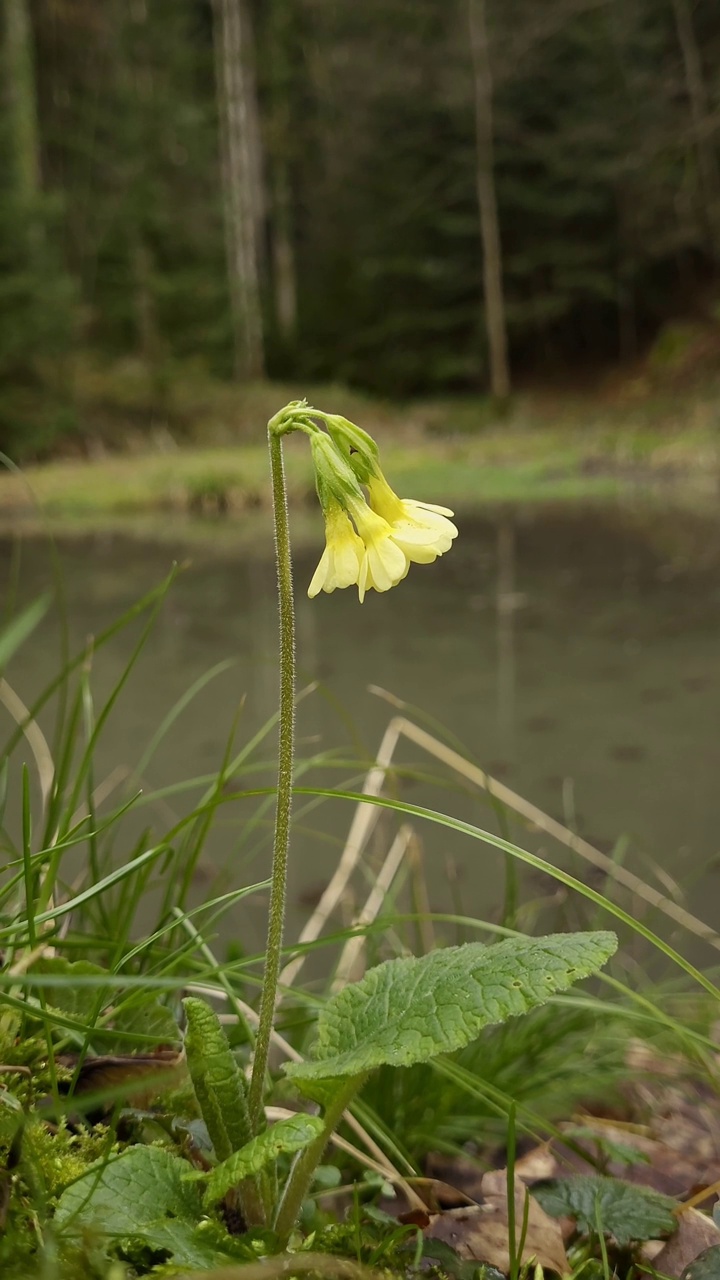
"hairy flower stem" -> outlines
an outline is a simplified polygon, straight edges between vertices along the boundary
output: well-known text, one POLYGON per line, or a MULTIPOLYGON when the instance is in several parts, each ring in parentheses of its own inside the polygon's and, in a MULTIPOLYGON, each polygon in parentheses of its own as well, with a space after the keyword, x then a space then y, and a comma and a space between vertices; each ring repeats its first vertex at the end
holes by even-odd
POLYGON ((263 1097, 281 961, 286 890, 293 775, 295 691, 295 630, 292 570, 287 499, 281 438, 274 419, 269 428, 269 444, 272 484, 280 627, 280 685, 278 775, 272 875, 264 975, 252 1075, 248 1099, 251 1128, 257 1134, 263 1124, 263 1097))
POLYGON ((290 1173, 277 1214, 274 1229, 282 1245, 286 1243, 296 1223, 304 1200, 310 1188, 316 1170, 321 1160, 326 1147, 343 1114, 367 1078, 367 1072, 356 1076, 347 1078, 326 1107, 323 1130, 309 1146, 297 1156, 290 1173))

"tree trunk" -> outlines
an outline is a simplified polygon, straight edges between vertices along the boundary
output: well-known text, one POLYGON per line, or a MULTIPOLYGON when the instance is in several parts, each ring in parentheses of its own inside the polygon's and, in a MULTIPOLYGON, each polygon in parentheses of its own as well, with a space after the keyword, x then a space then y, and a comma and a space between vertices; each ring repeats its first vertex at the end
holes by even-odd
POLYGON ((494 173, 493 98, 492 72, 484 0, 468 0, 468 18, 473 67, 477 169, 476 181, 483 255, 483 283, 486 327, 489 347, 491 393, 499 400, 506 400, 510 392, 510 381, 502 270, 501 246, 494 173))
POLYGON ((272 251, 274 311, 277 333, 286 356, 291 353, 295 341, 297 321, 297 292, 294 238, 291 166, 295 144, 292 117, 292 101, 298 45, 294 20, 295 5, 287 0, 273 0, 270 10, 269 35, 269 65, 270 87, 266 137, 266 153, 272 198, 271 241, 272 251))
POLYGON ((156 88, 151 59, 148 55, 148 0, 133 0, 128 9, 130 57, 121 64, 121 75, 127 78, 127 97, 132 118, 138 121, 127 176, 128 185, 134 189, 132 204, 128 216, 128 236, 130 248, 130 278, 134 284, 134 310, 136 334, 140 353, 150 373, 154 389, 162 384, 161 364, 163 344, 153 286, 155 260, 147 232, 151 206, 151 186, 150 167, 153 163, 148 134, 155 107, 156 88))
POLYGON ((279 336, 287 353, 294 345, 297 323, 297 298, 295 256, 292 235, 292 219, 290 186, 287 165, 283 159, 277 159, 273 179, 273 270, 276 320, 279 336))
POLYGON ((14 181, 15 191, 21 204, 31 205, 41 191, 41 175, 35 84, 35 66, 32 31, 28 0, 5 0, 5 40, 8 110, 14 167, 14 181))
POLYGON ((221 164, 224 204, 226 249, 234 332, 234 354, 236 375, 241 378, 261 378, 264 374, 264 352, 261 295, 261 256, 263 212, 259 116, 254 67, 252 30, 247 0, 215 0, 215 36, 220 128, 221 164))
POLYGON ((687 93, 689 99, 698 169, 700 194, 703 204, 703 216, 707 226, 712 248, 717 254, 720 250, 720 171, 712 137, 713 127, 710 114, 700 55, 688 0, 672 0, 679 42, 683 60, 687 93))

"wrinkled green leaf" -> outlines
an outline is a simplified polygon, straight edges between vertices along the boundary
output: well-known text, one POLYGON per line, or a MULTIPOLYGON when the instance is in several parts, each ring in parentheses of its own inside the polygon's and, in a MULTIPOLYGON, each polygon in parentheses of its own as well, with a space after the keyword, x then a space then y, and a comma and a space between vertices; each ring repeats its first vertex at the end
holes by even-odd
POLYGON ((317 1117, 301 1114, 279 1121, 253 1139, 242 1149, 214 1169, 209 1178, 204 1196, 204 1205, 208 1206, 220 1200, 244 1179, 258 1173, 283 1154, 295 1153, 305 1148, 322 1132, 323 1122, 317 1117))
POLYGON ((349 985, 328 1001, 320 1016, 313 1061, 285 1065, 287 1074, 298 1081, 360 1075, 384 1064, 406 1067, 461 1048, 475 1039, 483 1027, 522 1014, 600 968, 614 952, 618 942, 611 932, 561 934, 538 939, 510 938, 490 947, 477 943, 442 949, 424 956, 389 961, 370 970, 360 982, 349 985))
POLYGON ((113 1239, 131 1254, 140 1246, 166 1253, 179 1265, 204 1269, 238 1255, 229 1236, 225 1245, 217 1228, 210 1233, 200 1221, 203 1215, 198 1189, 183 1179, 189 1168, 187 1162, 162 1148, 137 1146, 104 1164, 96 1165, 64 1191, 58 1203, 55 1220, 63 1235, 77 1236, 90 1229, 113 1239))
POLYGON ((621 1248, 634 1240, 654 1239, 674 1231, 677 1225, 675 1213, 676 1202, 669 1197, 645 1187, 631 1184, 606 1176, 594 1175, 590 1176, 576 1176, 533 1186, 532 1193, 546 1213, 553 1217, 569 1216, 575 1218, 579 1229, 586 1234, 596 1234, 600 1223, 604 1234, 613 1236, 621 1248))
POLYGON ((119 1007, 112 1015, 112 1028, 102 1029, 98 1028, 93 1034, 93 1043, 105 1053, 134 1051, 147 1053, 152 1047, 151 1040, 157 1045, 176 1046, 181 1038, 177 1023, 170 1009, 155 999, 147 999, 142 1003, 136 1003, 119 1007), (148 1042, 147 1047, 140 1044, 130 1050, 125 1036, 129 1033, 147 1038, 148 1042))
POLYGON ((221 1024, 213 1010, 203 1000, 188 996, 183 1002, 187 1020, 185 1044, 188 1067, 198 1102, 218 1160, 225 1161, 249 1141, 252 1133, 247 1106, 247 1092, 245 1079, 231 1050, 221 1024))
POLYGON ((66 978, 65 984, 45 987, 47 1006, 67 1014, 84 1023, 93 1016, 100 1003, 109 999, 110 989, 97 985, 79 985, 74 982, 75 977, 96 977, 100 979, 107 975, 107 970, 88 961, 81 960, 73 962, 61 957, 43 957, 34 963, 29 970, 30 974, 52 975, 66 978))

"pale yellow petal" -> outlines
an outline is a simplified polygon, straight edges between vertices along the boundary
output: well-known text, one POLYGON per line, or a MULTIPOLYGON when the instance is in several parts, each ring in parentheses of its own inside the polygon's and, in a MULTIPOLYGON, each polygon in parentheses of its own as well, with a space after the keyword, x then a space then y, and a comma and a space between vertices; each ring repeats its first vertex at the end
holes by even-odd
POLYGON ((344 588, 357 582, 361 560, 365 550, 363 541, 355 531, 347 513, 338 505, 326 511, 326 546, 307 593, 312 598, 322 590, 329 593, 338 588, 344 588))
POLYGON ((385 479, 381 472, 371 477, 367 485, 371 508, 382 518, 391 523, 402 516, 402 501, 395 493, 385 479))
POLYGON ((455 514, 452 510, 438 505, 426 503, 417 500, 409 499, 405 499, 404 505, 410 507, 417 508, 421 510, 430 512, 447 517, 451 517, 455 514))
POLYGON ((359 602, 363 604, 368 584, 368 564, 367 553, 365 552, 362 557, 358 577, 358 590, 359 602))
POLYGON ((409 562, 421 564, 428 564, 433 562, 443 552, 433 545, 421 545, 411 542, 406 542, 401 536, 396 534, 393 539, 398 547, 402 550, 409 562))
POLYGON ((408 559, 404 552, 395 542, 389 534, 373 541, 367 545, 368 579, 368 584, 373 586, 380 593, 388 590, 404 577, 407 570, 408 559))
POLYGON ((420 546, 434 546, 439 540, 451 545, 448 535, 432 528, 419 526, 414 522, 406 520, 401 520, 392 525, 392 536, 396 541, 401 539, 408 543, 420 546))
POLYGON ((332 575, 331 561, 328 547, 326 546, 319 563, 316 569, 308 589, 308 596, 313 599, 322 590, 330 591, 334 588, 327 585, 332 575))
POLYGON ((345 588, 356 583, 358 579, 360 565, 364 551, 362 541, 353 534, 353 541, 344 541, 334 548, 334 566, 336 585, 340 588, 345 588))
MULTIPOLYGON (((447 537, 452 541, 458 534, 457 527, 443 514, 437 511, 424 509, 421 504, 417 504, 410 500, 403 501, 404 518, 417 527, 435 531, 440 535, 447 537)), ((403 521, 396 521, 397 525, 403 521)))

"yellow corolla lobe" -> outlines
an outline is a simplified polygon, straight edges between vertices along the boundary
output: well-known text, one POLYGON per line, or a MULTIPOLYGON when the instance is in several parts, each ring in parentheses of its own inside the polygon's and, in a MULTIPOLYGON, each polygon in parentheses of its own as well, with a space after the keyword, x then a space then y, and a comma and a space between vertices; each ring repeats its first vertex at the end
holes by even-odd
POLYGON ((345 510, 337 503, 325 510, 326 546, 308 589, 308 594, 312 599, 322 590, 329 593, 338 588, 344 588, 358 583, 362 560, 365 554, 365 546, 362 540, 357 534, 345 510))
POLYGON ((379 592, 387 591, 405 577, 409 568, 410 559, 395 540, 392 527, 384 518, 375 512, 363 501, 349 499, 349 507, 364 547, 364 553, 358 578, 359 599, 362 604, 367 589, 374 589, 379 592))
POLYGON ((394 541, 404 552, 409 560, 418 563, 430 563, 450 549, 452 542, 458 535, 457 528, 448 517, 454 515, 450 509, 409 499, 400 499, 394 492, 382 474, 378 473, 369 480, 367 484, 371 508, 384 518, 391 528, 394 541))

